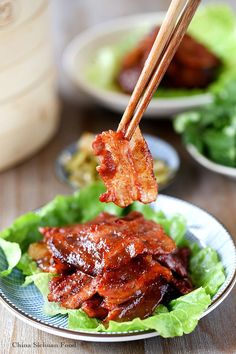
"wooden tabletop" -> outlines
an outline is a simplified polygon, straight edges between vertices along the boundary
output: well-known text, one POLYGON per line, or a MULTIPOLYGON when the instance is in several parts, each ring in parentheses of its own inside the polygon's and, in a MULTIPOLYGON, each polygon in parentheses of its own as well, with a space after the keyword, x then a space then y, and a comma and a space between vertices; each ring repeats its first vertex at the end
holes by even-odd
MULTIPOLYGON (((183 353, 205 354, 220 353, 236 353, 236 330, 235 326, 236 310, 236 289, 234 289, 225 301, 216 309, 206 317, 201 320, 196 330, 191 334, 176 339, 163 339, 159 337, 143 341, 108 344, 91 343, 75 341, 54 336, 33 328, 17 319, 0 305, 0 353, 32 353, 37 354, 51 353, 52 349, 46 347, 50 345, 58 345, 55 352, 60 353, 126 354, 183 353), (21 348, 21 344, 29 344, 32 348, 21 348)), ((72 192, 69 188, 58 181, 54 172, 54 161, 60 150, 78 138, 84 130, 96 132, 110 128, 116 128, 120 116, 99 108, 80 108, 67 103, 63 105, 61 126, 58 133, 50 143, 35 156, 18 166, 0 174, 0 189, 1 193, 0 206, 0 228, 7 227, 18 215, 41 206, 49 201, 56 195, 61 193, 65 194, 72 192)), ((164 193, 173 196, 186 200, 206 209, 222 222, 236 240, 236 181, 213 173, 195 163, 186 152, 179 137, 173 132, 171 121, 166 119, 160 120, 143 119, 141 127, 143 132, 150 133, 165 139, 175 146, 181 157, 181 168, 174 182, 164 193)))

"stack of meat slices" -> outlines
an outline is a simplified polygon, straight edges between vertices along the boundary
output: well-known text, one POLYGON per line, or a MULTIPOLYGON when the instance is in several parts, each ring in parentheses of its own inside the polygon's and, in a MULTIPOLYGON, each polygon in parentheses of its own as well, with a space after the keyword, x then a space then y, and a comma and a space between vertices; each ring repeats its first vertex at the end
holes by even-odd
MULTIPOLYGON (((218 72, 222 65, 222 63, 220 59, 206 47, 191 36, 186 33, 166 73, 161 85, 170 88, 181 88, 186 89, 201 88, 205 88, 216 79, 218 72)), ((137 46, 127 53, 124 57, 121 64, 121 69, 118 74, 117 81, 123 92, 131 94, 137 82, 143 68, 145 62, 149 54, 153 44, 159 31, 160 27, 155 27, 144 39, 139 42, 137 46)))
POLYGON ((140 212, 131 212, 127 216, 120 218, 103 212, 93 220, 84 224, 54 228, 48 227, 39 229, 44 236, 43 241, 31 245, 29 249, 30 256, 37 261, 38 266, 44 271, 58 274, 49 282, 50 292, 48 296, 48 301, 59 302, 62 307, 70 309, 82 308, 90 317, 95 317, 102 320, 106 323, 110 320, 125 321, 138 317, 145 318, 151 315, 159 303, 165 303, 176 297, 191 291, 192 286, 187 273, 187 267, 189 252, 187 248, 177 249, 173 240, 165 234, 161 226, 152 221, 145 219, 140 212))

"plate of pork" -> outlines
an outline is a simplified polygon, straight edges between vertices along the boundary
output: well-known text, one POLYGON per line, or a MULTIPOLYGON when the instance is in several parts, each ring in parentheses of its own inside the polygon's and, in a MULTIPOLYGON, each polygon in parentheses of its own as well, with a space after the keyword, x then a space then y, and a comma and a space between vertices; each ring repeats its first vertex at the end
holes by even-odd
MULTIPOLYGON (((119 18, 103 23, 89 29, 75 37, 65 50, 63 57, 63 68, 80 92, 86 93, 87 97, 112 110, 122 113, 127 105, 129 98, 138 79, 164 17, 164 13, 146 13, 119 18)), ((210 6, 200 9, 196 15, 188 33, 186 34, 167 71, 145 114, 150 117, 159 117, 172 116, 177 113, 208 104, 212 102, 212 93, 224 84, 233 74, 234 66, 233 61, 236 56, 230 57, 231 48, 235 46, 235 40, 224 26, 224 18, 229 18, 230 25, 233 33, 236 27, 235 17, 229 8, 214 5, 214 8, 210 6), (213 29, 217 26, 218 37, 226 38, 221 46, 217 45, 216 33, 213 29)))
POLYGON ((30 325, 48 333, 72 339, 97 342, 118 342, 145 339, 156 336, 169 337, 181 336, 194 330, 199 320, 217 307, 229 294, 235 283, 236 252, 232 239, 226 229, 212 216, 203 210, 191 204, 168 196, 160 195, 152 207, 142 208, 143 204, 132 205, 132 210, 118 208, 98 202, 98 195, 104 191, 99 185, 94 185, 71 196, 59 197, 35 213, 27 213, 6 230, 1 232, 0 247, 0 302, 14 315, 30 325), (6 259, 13 260, 14 269, 10 269, 6 259), (19 254, 12 252, 17 249, 19 254))

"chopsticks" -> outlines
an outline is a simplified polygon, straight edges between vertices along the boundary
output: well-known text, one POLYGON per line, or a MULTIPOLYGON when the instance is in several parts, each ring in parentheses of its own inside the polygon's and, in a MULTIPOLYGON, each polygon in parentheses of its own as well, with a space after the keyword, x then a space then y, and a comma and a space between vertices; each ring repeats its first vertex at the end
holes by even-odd
POLYGON ((186 32, 189 25, 200 2, 200 0, 172 0, 171 4, 169 8, 163 23, 160 29, 151 51, 147 59, 139 79, 132 94, 129 102, 118 127, 118 131, 123 131, 126 138, 130 140, 140 121, 152 97, 160 83, 174 55, 180 44, 183 37, 186 32))

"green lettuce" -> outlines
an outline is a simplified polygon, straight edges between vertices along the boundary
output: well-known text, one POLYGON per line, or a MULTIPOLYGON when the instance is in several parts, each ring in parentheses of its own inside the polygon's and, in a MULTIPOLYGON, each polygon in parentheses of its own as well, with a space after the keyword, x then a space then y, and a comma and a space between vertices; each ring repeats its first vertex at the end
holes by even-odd
POLYGON ((37 266, 36 262, 32 260, 32 259, 27 252, 23 254, 21 254, 21 256, 18 263, 17 262, 17 267, 23 274, 24 275, 29 276, 40 272, 39 268, 37 266))
MULTIPOLYGON (((231 8, 226 5, 215 4, 202 7, 197 11, 189 28, 189 33, 213 52, 222 60, 223 66, 216 80, 206 89, 168 89, 160 87, 154 95, 157 98, 181 97, 201 94, 207 91, 214 92, 219 91, 224 86, 226 82, 236 79, 236 69, 235 65, 236 59, 236 17, 231 8)), ((132 48, 136 46, 138 42, 151 29, 144 26, 143 29, 135 30, 132 34, 128 34, 125 38, 115 43, 108 46, 102 47, 98 50, 97 54, 93 61, 88 63, 86 75, 87 79, 94 85, 108 91, 115 91, 119 92, 120 90, 116 82, 116 78, 121 66, 122 59, 127 52, 132 48)))
POLYGON ((99 182, 96 183, 82 189, 81 190, 78 196, 78 205, 83 206, 81 209, 81 215, 80 222, 85 222, 92 219, 97 216, 100 212, 106 212, 120 216, 124 211, 125 210, 121 208, 112 203, 101 203, 99 200, 100 193, 101 194, 105 192, 105 188, 103 184, 99 182))
POLYGON ((107 46, 103 48, 97 52, 96 58, 93 58, 93 63, 89 67, 86 73, 88 80, 100 87, 116 90, 119 89, 114 79, 119 72, 122 59, 123 55, 133 47, 141 38, 144 32, 136 31, 130 35, 126 36, 125 40, 121 41, 118 45, 107 46), (105 71, 106 75, 103 75, 105 71))
POLYGON ((26 251, 28 248, 29 244, 30 244, 37 241, 41 238, 40 233, 39 234, 38 229, 40 221, 40 216, 34 213, 30 212, 22 216, 15 220, 13 224, 8 228, 7 228, 0 233, 0 238, 2 238, 8 241, 18 243, 22 251, 26 251))
POLYGON ((200 9, 193 18, 189 30, 190 34, 194 36, 197 40, 204 44, 225 62, 227 63, 234 64, 236 59, 236 18, 235 14, 230 7, 222 4, 212 4, 214 5, 209 5, 200 9))
POLYGON ((195 250, 192 250, 192 256, 190 260, 190 266, 189 264, 190 273, 193 284, 197 286, 200 284, 205 290, 208 295, 214 296, 218 289, 222 284, 225 280, 224 268, 221 262, 219 262, 217 252, 209 247, 204 248, 199 250, 195 245, 195 250))
POLYGON ((18 263, 21 257, 21 250, 19 244, 15 242, 10 242, 0 238, 0 246, 5 254, 8 265, 8 268, 4 270, 3 269, 0 273, 1 276, 6 276, 10 274, 12 270, 18 263))
POLYGON ((231 167, 236 167, 236 81, 233 81, 226 84, 222 90, 214 94, 214 99, 212 104, 202 108, 180 114, 177 116, 174 122, 174 129, 183 136, 183 140, 186 145, 194 145, 200 153, 216 163, 231 167))
POLYGON ((164 337, 179 336, 192 331, 210 303, 211 299, 225 279, 223 267, 215 251, 209 248, 200 249, 197 245, 190 244, 192 251, 190 266, 191 277, 197 289, 190 293, 170 302, 167 306, 159 305, 153 315, 143 320, 138 318, 127 322, 120 322, 110 321, 107 329, 99 320, 90 318, 81 310, 69 310, 61 308, 58 303, 48 302, 47 297, 49 290, 49 281, 56 275, 40 272, 35 263, 25 251, 27 246, 41 238, 38 228, 45 225, 52 226, 57 226, 83 222, 94 217, 100 212, 105 211, 119 215, 124 215, 132 210, 137 210, 143 213, 146 218, 151 219, 161 224, 165 230, 180 246, 187 243, 185 238, 186 228, 186 221, 180 214, 167 218, 163 212, 157 212, 149 206, 139 203, 135 203, 128 208, 122 209, 110 204, 101 203, 98 199, 100 193, 104 192, 104 188, 100 183, 96 183, 70 196, 59 196, 36 213, 28 213, 15 221, 12 226, 1 232, 0 237, 0 244, 8 262, 8 269, 2 271, 3 275, 7 276, 16 265, 26 276, 23 286, 26 286, 33 282, 44 298, 44 313, 50 316, 58 314, 68 315, 68 328, 75 330, 82 330, 104 332, 143 330, 152 329, 157 331, 164 337))

